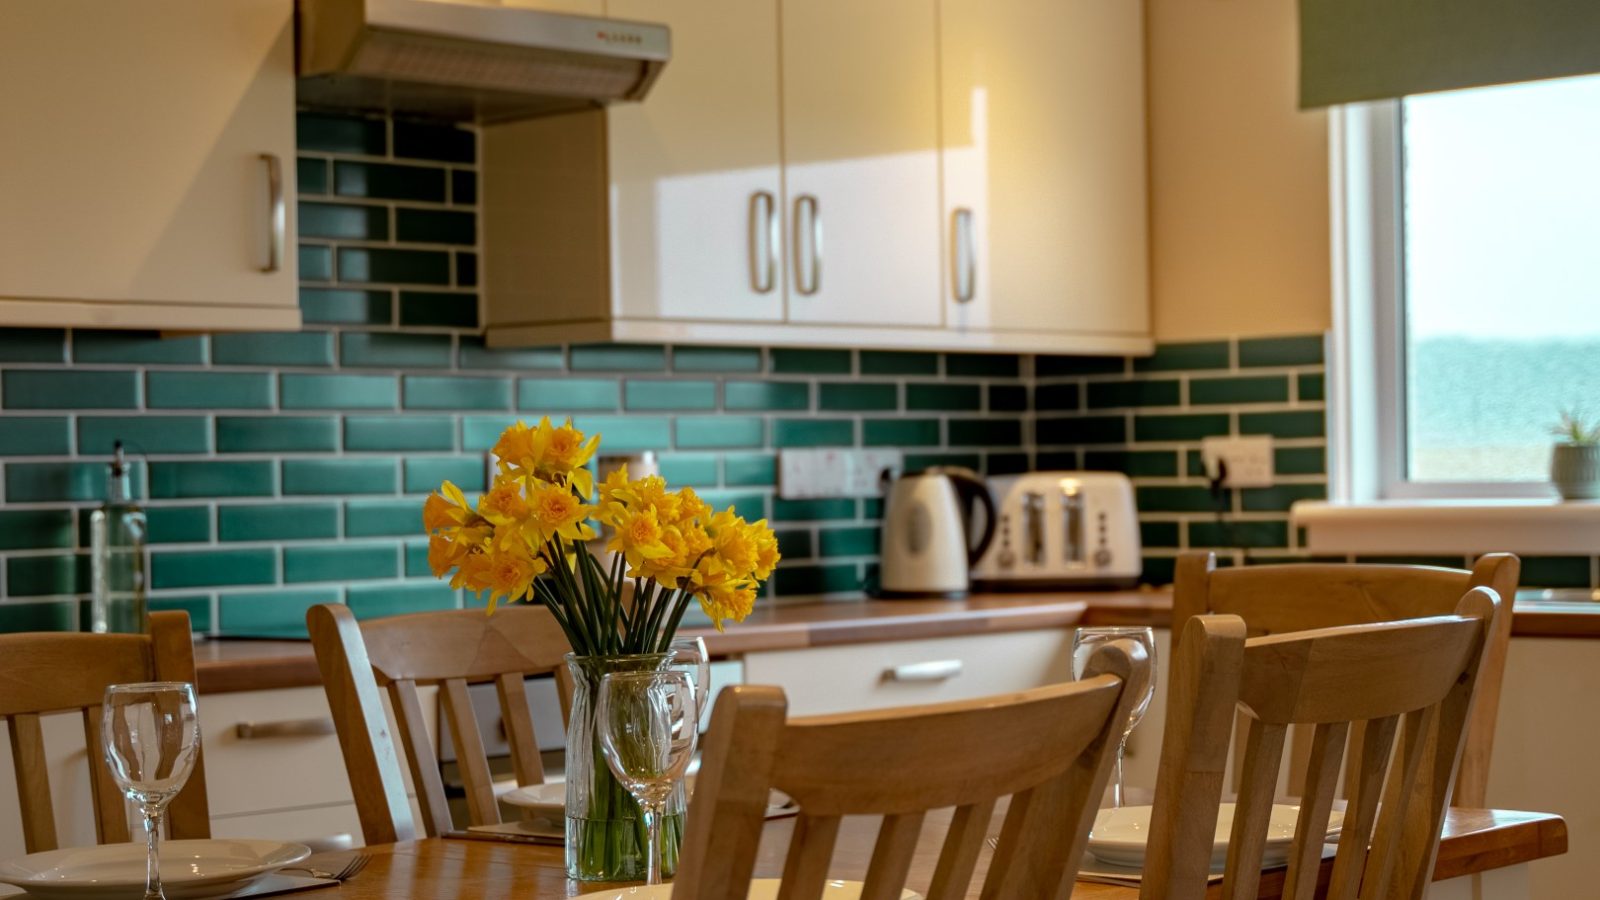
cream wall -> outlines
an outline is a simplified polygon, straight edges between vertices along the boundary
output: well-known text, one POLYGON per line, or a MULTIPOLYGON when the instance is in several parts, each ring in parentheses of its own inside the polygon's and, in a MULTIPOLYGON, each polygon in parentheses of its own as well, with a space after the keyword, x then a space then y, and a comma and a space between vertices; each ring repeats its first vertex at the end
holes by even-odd
POLYGON ((1316 332, 1328 328, 1330 317, 1326 114, 1297 111, 1297 4, 1291 0, 1147 0, 1153 316, 1157 340, 1316 332))

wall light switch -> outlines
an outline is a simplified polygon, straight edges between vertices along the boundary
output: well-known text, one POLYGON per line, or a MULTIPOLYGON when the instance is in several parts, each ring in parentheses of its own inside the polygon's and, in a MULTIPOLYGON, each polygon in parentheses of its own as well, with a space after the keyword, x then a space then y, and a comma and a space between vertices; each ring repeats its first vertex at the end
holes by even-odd
POLYGON ((881 473, 885 468, 899 472, 903 466, 903 455, 900 451, 879 450, 816 449, 812 450, 781 450, 779 456, 779 497, 786 499, 849 497, 876 497, 882 494, 881 473))
POLYGON ((1227 462, 1227 479, 1223 482, 1223 487, 1236 488, 1269 487, 1273 484, 1274 470, 1272 436, 1265 435, 1242 437, 1209 437, 1202 440, 1202 461, 1209 476, 1217 471, 1219 459, 1227 462))

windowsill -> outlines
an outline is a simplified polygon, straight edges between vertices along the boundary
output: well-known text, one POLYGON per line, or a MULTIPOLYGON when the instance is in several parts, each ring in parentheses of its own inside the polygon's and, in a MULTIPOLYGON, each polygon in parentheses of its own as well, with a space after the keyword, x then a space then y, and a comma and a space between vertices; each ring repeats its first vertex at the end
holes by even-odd
POLYGON ((1561 501, 1554 499, 1444 499, 1341 503, 1305 500, 1294 504, 1290 514, 1295 525, 1306 529, 1306 545, 1313 554, 1467 554, 1498 551, 1543 555, 1559 554, 1600 555, 1600 501, 1561 501))

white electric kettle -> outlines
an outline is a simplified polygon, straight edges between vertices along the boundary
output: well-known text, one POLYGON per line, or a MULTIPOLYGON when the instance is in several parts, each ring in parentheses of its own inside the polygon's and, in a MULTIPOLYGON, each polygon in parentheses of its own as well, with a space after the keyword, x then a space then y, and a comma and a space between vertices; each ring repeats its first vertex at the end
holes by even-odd
POLYGON ((888 487, 884 514, 881 556, 880 595, 887 597, 960 597, 969 590, 969 569, 984 554, 995 532, 995 505, 987 484, 973 471, 957 467, 933 467, 921 472, 898 477, 888 487), (982 531, 974 542, 971 522, 973 505, 982 506, 982 531))

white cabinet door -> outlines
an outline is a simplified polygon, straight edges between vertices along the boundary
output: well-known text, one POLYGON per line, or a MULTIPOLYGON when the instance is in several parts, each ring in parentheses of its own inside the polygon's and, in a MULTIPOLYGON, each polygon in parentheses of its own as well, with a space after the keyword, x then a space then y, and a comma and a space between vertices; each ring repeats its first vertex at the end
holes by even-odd
POLYGON ((161 328, 297 327, 298 323, 293 215, 282 215, 276 270, 265 273, 275 231, 267 154, 281 170, 281 196, 291 197, 295 178, 293 4, 287 0, 146 0, 136 3, 95 0, 8 0, 0 6, 0 192, 0 320, 8 324, 93 324, 161 328))
POLYGON ((954 329, 1069 332, 1108 336, 1147 336, 1149 327, 1142 33, 1142 4, 1128 0, 940 0, 940 37, 944 203, 945 291, 948 325, 954 329))
POLYGON ((781 214, 777 4, 747 0, 608 0, 611 17, 661 22, 670 25, 674 56, 643 103, 615 105, 608 110, 609 190, 613 309, 619 318, 771 321, 783 318, 783 254, 778 230, 781 214))
POLYGON ((943 313, 939 301, 937 25, 934 0, 810 0, 782 4, 783 136, 791 271, 788 281, 788 318, 791 322, 915 326, 938 326, 943 313), (813 212, 820 220, 821 247, 811 246, 813 212))

